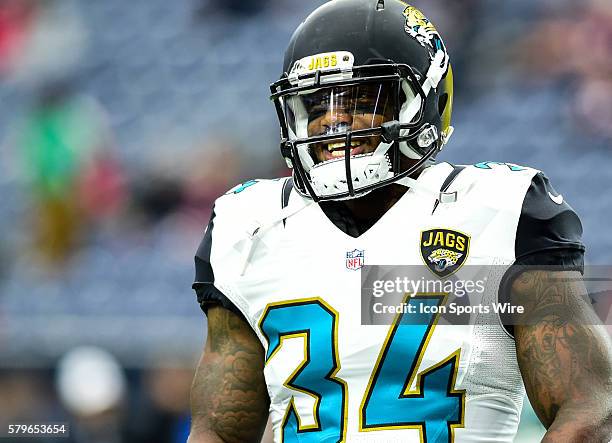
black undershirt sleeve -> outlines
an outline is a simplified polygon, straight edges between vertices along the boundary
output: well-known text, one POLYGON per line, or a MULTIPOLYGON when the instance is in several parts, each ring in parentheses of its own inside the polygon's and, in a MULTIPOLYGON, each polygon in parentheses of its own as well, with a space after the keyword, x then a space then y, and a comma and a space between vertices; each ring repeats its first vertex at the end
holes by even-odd
MULTIPOLYGON (((584 272, 584 255, 585 247, 582 241, 582 225, 578 216, 572 208, 551 185, 548 178, 542 173, 538 173, 533 178, 524 200, 517 228, 515 242, 515 263, 506 273, 500 285, 499 298, 501 302, 508 301, 513 280, 523 271, 536 269, 547 269, 559 271, 575 271, 584 272)), ((512 325, 504 325, 512 335, 513 331, 512 325)))
POLYGON ((516 265, 523 265, 564 266, 582 272, 584 267, 583 258, 585 248, 582 242, 582 225, 578 216, 575 212, 552 186, 544 173, 539 173, 533 178, 524 200, 516 234, 515 247, 516 265))
POLYGON ((195 256, 195 280, 192 286, 196 293, 198 302, 202 310, 206 313, 209 306, 214 305, 219 305, 241 316, 243 315, 238 309, 214 284, 215 281, 214 274, 210 259, 213 239, 213 233, 215 213, 213 208, 212 214, 202 241, 195 256))

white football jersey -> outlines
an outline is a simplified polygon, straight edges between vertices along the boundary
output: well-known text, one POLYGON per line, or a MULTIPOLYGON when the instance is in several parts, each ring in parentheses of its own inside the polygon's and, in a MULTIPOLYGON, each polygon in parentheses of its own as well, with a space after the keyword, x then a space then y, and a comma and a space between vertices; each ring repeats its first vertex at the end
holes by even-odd
POLYGON ((509 265, 520 259, 534 263, 537 257, 546 257, 547 264, 571 264, 580 269, 583 251, 580 220, 539 170, 503 163, 487 162, 459 168, 444 162, 424 169, 417 182, 427 188, 446 191, 447 199, 410 189, 369 229, 357 237, 347 235, 326 216, 320 206, 292 191, 290 179, 248 181, 219 198, 196 258, 196 289, 201 306, 217 302, 243 315, 261 341, 266 354, 265 375, 270 401, 270 412, 276 442, 512 442, 518 426, 524 389, 516 357, 514 340, 501 324, 486 313, 469 325, 436 325, 433 316, 427 325, 363 325, 361 317, 361 265, 423 265, 422 244, 430 241, 422 233, 452 233, 457 248, 465 240, 461 265, 509 265))

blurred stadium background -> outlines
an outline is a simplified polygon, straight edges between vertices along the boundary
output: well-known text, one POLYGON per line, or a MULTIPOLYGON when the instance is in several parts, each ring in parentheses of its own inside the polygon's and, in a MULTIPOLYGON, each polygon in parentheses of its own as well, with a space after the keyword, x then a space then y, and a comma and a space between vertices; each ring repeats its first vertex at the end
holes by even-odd
MULTIPOLYGON (((274 109, 268 101, 268 84, 279 77, 285 44, 302 17, 323 2, 319 0, 92 0, 0 0, 0 424, 22 421, 70 421, 73 442, 183 443, 188 431, 188 392, 192 373, 205 338, 205 320, 190 288, 193 275, 193 257, 215 197, 243 179, 286 175, 277 147, 278 132, 274 109)), ((456 81, 455 136, 440 159, 465 164, 488 160, 513 162, 543 169, 583 218, 589 264, 612 264, 612 200, 609 193, 612 174, 612 4, 609 0, 415 1, 441 30, 453 57, 456 81)), ((544 431, 527 406, 517 442, 537 441, 544 431)))

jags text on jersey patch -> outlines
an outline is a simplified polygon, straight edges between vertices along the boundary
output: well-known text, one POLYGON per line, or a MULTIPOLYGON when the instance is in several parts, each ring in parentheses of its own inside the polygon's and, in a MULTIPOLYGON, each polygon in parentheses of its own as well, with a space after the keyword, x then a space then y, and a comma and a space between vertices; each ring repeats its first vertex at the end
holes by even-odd
POLYGON ((464 263, 468 255, 470 237, 463 233, 454 230, 437 228, 421 232, 420 247, 422 257, 428 268, 438 276, 443 278, 457 271, 464 263))

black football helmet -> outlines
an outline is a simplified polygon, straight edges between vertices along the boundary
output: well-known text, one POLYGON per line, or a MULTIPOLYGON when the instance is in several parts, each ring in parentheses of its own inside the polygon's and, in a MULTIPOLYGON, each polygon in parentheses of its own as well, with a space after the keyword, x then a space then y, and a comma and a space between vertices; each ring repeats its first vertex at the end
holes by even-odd
POLYGON ((312 12, 294 33, 286 50, 282 78, 271 85, 271 98, 275 105, 281 128, 281 153, 294 172, 294 181, 298 192, 317 201, 355 198, 408 176, 433 161, 452 133, 451 119, 453 96, 453 75, 446 48, 434 25, 417 9, 399 0, 332 0, 312 12))

